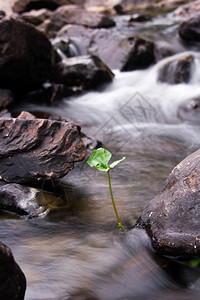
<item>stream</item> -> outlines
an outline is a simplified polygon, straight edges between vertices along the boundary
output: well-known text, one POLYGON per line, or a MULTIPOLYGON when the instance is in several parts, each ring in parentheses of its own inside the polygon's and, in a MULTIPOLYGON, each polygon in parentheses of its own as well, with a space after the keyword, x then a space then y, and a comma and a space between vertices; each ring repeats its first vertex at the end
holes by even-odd
MULTIPOLYGON (((28 219, 4 212, 0 214, 1 240, 11 248, 16 260, 26 275, 27 283, 26 300, 41 300, 94 299, 90 294, 89 290, 97 290, 100 300, 123 299, 200 299, 200 290, 199 271, 169 259, 155 256, 148 240, 144 233, 136 235, 135 240, 130 238, 130 233, 124 234, 118 229, 110 198, 106 174, 97 171, 87 165, 86 160, 80 163, 66 176, 60 180, 51 183, 53 192, 62 187, 62 196, 67 205, 55 207, 45 216, 37 219, 28 219), (165 263, 168 267, 166 271, 162 268, 165 263)), ((126 156, 126 160, 110 172, 115 200, 122 223, 129 229, 133 227, 145 206, 162 188, 171 170, 185 157, 200 147, 200 124, 184 121, 178 116, 178 108, 186 101, 200 96, 200 54, 193 49, 186 49, 177 42, 175 58, 190 54, 195 55, 195 66, 191 80, 188 84, 171 85, 157 81, 159 70, 171 57, 162 60, 148 69, 123 73, 113 69, 115 77, 113 82, 98 89, 48 105, 33 103, 23 103, 13 111, 23 110, 49 112, 81 126, 83 132, 88 136, 102 142, 103 146, 113 153, 113 160, 126 156)), ((163 40, 166 36, 163 32, 171 33, 177 22, 169 13, 169 18, 157 19, 151 25, 151 34, 163 40)), ((138 34, 145 27, 136 27, 138 34)), ((150 27, 145 25, 147 29, 144 35, 148 34, 150 27)), ((173 41, 166 38, 166 43, 173 41)))

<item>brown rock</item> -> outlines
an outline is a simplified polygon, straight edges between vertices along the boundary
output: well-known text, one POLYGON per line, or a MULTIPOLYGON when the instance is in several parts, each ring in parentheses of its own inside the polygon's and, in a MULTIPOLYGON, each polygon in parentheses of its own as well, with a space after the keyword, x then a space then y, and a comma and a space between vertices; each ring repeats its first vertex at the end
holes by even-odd
POLYGON ((48 27, 55 31, 59 30, 60 28, 67 24, 73 24, 85 26, 91 28, 111 27, 115 25, 115 23, 111 18, 104 15, 100 13, 90 12, 87 11, 79 6, 73 5, 66 5, 58 8, 53 14, 51 18, 51 22, 49 23, 48 27))
POLYGON ((173 59, 165 64, 159 71, 158 80, 162 82, 165 82, 171 84, 188 83, 191 77, 192 67, 194 63, 194 56, 192 55, 187 55, 178 59, 173 59))
POLYGON ((10 249, 6 245, 1 242, 0 243, 0 282, 1 282, 0 286, 0 290, 1 300, 23 300, 24 298, 26 287, 26 280, 24 275, 17 263, 15 261, 12 253, 10 249))
POLYGON ((81 56, 77 57, 74 57, 66 59, 61 62, 56 64, 55 69, 55 73, 54 78, 56 82, 61 83, 69 87, 79 87, 80 91, 88 89, 93 89, 100 85, 105 84, 103 83, 111 82, 114 76, 114 75, 111 71, 98 57, 94 56, 81 56))
POLYGON ((38 31, 32 26, 22 21, 11 19, 3 19, 0 23, 0 34, 1 38, 0 43, 0 88, 10 89, 15 92, 22 93, 29 90, 32 90, 42 85, 51 76, 52 56, 52 48, 50 43, 44 34, 38 31))
POLYGON ((7 107, 11 104, 14 102, 12 101, 14 101, 12 92, 10 90, 0 89, 0 110, 2 110, 2 109, 7 107))
POLYGON ((4 118, 0 120, 0 176, 4 181, 9 182, 21 183, 40 180, 41 179, 47 180, 51 178, 58 178, 67 174, 73 167, 75 162, 82 160, 85 157, 86 153, 85 147, 80 137, 79 129, 71 123, 40 119, 27 120, 23 119, 8 119, 4 118))
POLYGON ((142 213, 138 223, 138 227, 144 227, 151 238, 154 249, 160 253, 174 255, 200 255, 200 235, 199 231, 200 223, 200 149, 186 158, 176 166, 169 176, 163 189, 153 200, 151 200, 142 213))

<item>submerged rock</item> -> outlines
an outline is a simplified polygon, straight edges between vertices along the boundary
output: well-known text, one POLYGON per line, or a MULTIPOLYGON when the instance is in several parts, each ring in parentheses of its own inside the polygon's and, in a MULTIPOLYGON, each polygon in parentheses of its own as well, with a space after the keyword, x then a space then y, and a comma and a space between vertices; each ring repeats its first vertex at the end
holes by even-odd
POLYGON ((10 89, 15 92, 22 93, 26 91, 32 90, 42 85, 45 81, 49 79, 51 75, 52 61, 52 48, 51 44, 44 34, 38 31, 32 26, 24 22, 18 20, 12 19, 4 19, 0 21, 0 54, 1 58, 0 63, 0 88, 10 89))
POLYGON ((98 57, 94 56, 81 56, 77 57, 74 57, 66 59, 56 64, 54 74, 54 78, 57 83, 61 83, 69 87, 79 87, 80 91, 89 89, 93 89, 100 85, 105 84, 103 83, 111 82, 114 76, 114 75, 111 71, 98 57))
POLYGON ((50 24, 47 26, 49 27, 55 31, 60 29, 62 27, 67 24, 73 24, 85 26, 91 28, 111 27, 115 25, 115 23, 111 18, 100 13, 95 13, 87 11, 79 6, 73 5, 66 5, 58 8, 54 13, 51 18, 50 24))
POLYGON ((200 255, 200 235, 199 231, 200 221, 200 149, 186 158, 176 166, 169 176, 163 189, 153 200, 151 200, 142 213, 138 223, 138 227, 145 228, 152 241, 152 245, 157 252, 167 255, 200 255))
POLYGON ((180 36, 185 42, 194 43, 200 42, 200 13, 198 13, 198 14, 181 23, 179 27, 179 34, 180 36))
POLYGON ((158 79, 159 81, 164 82, 171 84, 188 83, 191 77, 192 72, 192 68, 194 64, 194 56, 192 55, 187 55, 178 59, 173 59, 168 62, 159 70, 158 79))
POLYGON ((0 241, 0 283, 1 281, 0 288, 0 294, 1 300, 23 300, 25 295, 26 285, 26 279, 22 271, 18 265, 15 261, 12 253, 9 247, 8 247, 0 241))
POLYGON ((121 71, 128 71, 140 69, 144 69, 148 67, 155 62, 154 48, 154 44, 151 42, 141 39, 136 39, 133 47, 128 56, 126 61, 123 66, 122 65, 121 71))
POLYGON ((68 173, 73 167, 75 162, 82 160, 86 154, 85 146, 80 137, 79 129, 71 123, 40 119, 24 119, 2 118, 0 121, 0 176, 4 181, 9 182, 21 183, 40 180, 41 179, 47 180, 51 178, 57 178, 62 177, 68 173))
POLYGON ((180 119, 184 121, 188 122, 192 124, 196 124, 200 125, 200 98, 193 98, 195 99, 188 100, 184 103, 178 108, 178 112, 177 114, 180 119))
POLYGON ((58 208, 65 208, 69 207, 69 203, 66 202, 59 197, 57 197, 53 194, 42 190, 14 183, 7 184, 1 182, 0 187, 0 210, 11 212, 15 213, 21 216, 23 215, 32 218, 39 217, 45 215, 51 210, 58 208))

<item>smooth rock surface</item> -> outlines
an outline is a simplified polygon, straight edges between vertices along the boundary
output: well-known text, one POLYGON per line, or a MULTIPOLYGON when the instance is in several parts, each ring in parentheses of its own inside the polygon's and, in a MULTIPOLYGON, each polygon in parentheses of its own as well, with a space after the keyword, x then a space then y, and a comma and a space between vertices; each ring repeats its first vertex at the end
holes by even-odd
POLYGON ((67 6, 62 6, 57 9, 54 13, 51 18, 50 24, 47 26, 51 28, 51 30, 57 31, 62 27, 67 24, 73 24, 85 26, 91 28, 111 27, 115 25, 115 23, 111 18, 100 13, 97 13, 89 12, 79 6, 73 5, 65 5, 67 6))
POLYGON ((22 271, 18 265, 15 261, 12 253, 9 247, 8 247, 0 241, 0 296, 1 300, 23 300, 24 298, 26 287, 26 280, 24 275, 22 271))
POLYGON ((167 255, 200 255, 200 234, 199 230, 200 224, 200 149, 187 157, 176 166, 170 174, 162 191, 152 200, 151 200, 142 213, 137 226, 141 228, 145 228, 152 241, 152 245, 157 252, 167 255))
POLYGON ((12 19, 4 19, 0 21, 0 38, 1 36, 0 45, 0 88, 9 89, 15 92, 20 93, 30 90, 32 90, 40 86, 51 77, 52 59, 52 48, 51 44, 44 34, 35 29, 34 27, 24 22, 18 20, 12 19))
POLYGON ((47 180, 51 178, 57 178, 62 177, 68 173, 73 167, 75 162, 82 160, 85 157, 86 153, 85 147, 80 137, 79 129, 71 123, 40 119, 10 119, 2 118, 0 121, 0 176, 4 181, 9 182, 21 183, 40 180, 40 179, 47 180))

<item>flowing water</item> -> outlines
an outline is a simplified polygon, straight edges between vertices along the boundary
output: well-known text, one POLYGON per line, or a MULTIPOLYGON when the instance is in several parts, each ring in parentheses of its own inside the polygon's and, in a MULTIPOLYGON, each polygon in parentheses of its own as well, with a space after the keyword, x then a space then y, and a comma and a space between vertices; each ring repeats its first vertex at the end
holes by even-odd
MULTIPOLYGON (((154 255, 147 237, 143 232, 123 234, 119 231, 111 203, 109 193, 106 174, 98 172, 87 165, 85 161, 77 165, 64 179, 52 183, 53 190, 63 186, 62 196, 70 205, 70 209, 63 207, 54 208, 44 218, 30 219, 20 218, 7 213, 1 214, 1 240, 11 248, 17 261, 25 273, 27 280, 26 300, 40 300, 95 299, 94 295, 101 300, 106 299, 199 299, 200 293, 198 279, 200 272, 166 258, 161 258, 154 255)), ((126 156, 126 160, 111 172, 114 195, 120 217, 127 228, 132 228, 146 204, 159 192, 172 169, 185 157, 200 147, 200 125, 179 118, 178 109, 184 102, 200 95, 200 55, 196 52, 176 53, 177 58, 190 54, 195 55, 195 65, 192 78, 188 84, 171 85, 157 81, 159 69, 173 58, 167 58, 146 70, 121 73, 116 69, 114 82, 94 91, 88 92, 79 96, 66 99, 48 106, 34 103, 22 104, 20 108, 31 112, 38 111, 49 112, 80 125, 84 133, 93 138, 101 141, 105 147, 113 153, 113 160, 126 156)))

